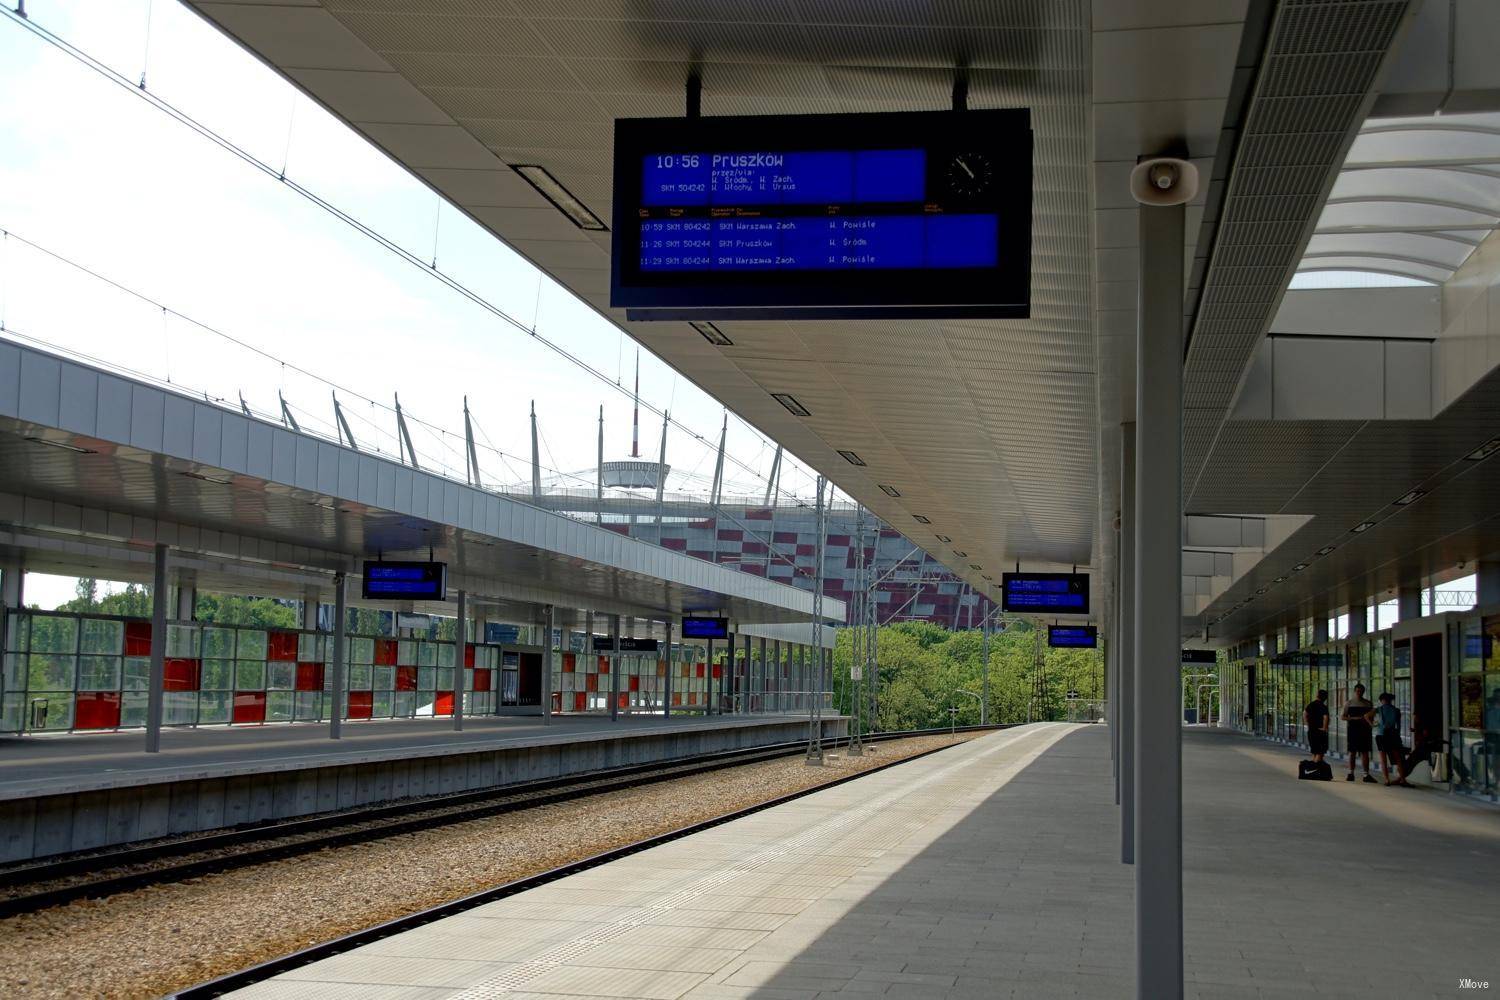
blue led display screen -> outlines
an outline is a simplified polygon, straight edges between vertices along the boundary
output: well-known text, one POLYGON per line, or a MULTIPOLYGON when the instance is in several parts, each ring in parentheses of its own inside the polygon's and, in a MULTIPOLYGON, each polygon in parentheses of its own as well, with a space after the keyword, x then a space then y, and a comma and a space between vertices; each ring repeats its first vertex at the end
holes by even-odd
POLYGON ((1097 626, 1048 626, 1048 646, 1058 648, 1097 648, 1097 626))
POLYGON ((683 639, 727 639, 729 621, 725 618, 707 617, 683 617, 681 624, 681 635, 683 639))
POLYGON ((362 596, 369 600, 446 600, 446 564, 433 562, 366 561, 363 567, 362 596))
POLYGON ((1059 573, 1004 573, 1002 584, 1002 612, 1045 614, 1089 614, 1089 577, 1085 574, 1059 573))
POLYGON ((611 304, 626 308, 630 319, 946 316, 1025 316, 1029 314, 1031 158, 1029 114, 1023 110, 860 115, 621 120, 616 122, 615 221, 611 304))

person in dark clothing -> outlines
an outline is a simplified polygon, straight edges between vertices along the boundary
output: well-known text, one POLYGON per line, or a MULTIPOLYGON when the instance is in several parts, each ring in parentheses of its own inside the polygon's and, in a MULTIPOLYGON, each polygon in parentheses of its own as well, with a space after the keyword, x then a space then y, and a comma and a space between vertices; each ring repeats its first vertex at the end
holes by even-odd
POLYGON ((1396 785, 1411 787, 1406 780, 1404 769, 1404 750, 1400 735, 1401 711, 1395 706, 1393 693, 1385 692, 1379 696, 1379 704, 1370 714, 1370 721, 1375 727, 1381 767, 1387 786, 1396 785), (1395 767, 1397 777, 1394 782, 1391 777, 1391 766, 1395 767))
POLYGON ((1346 722, 1348 765, 1347 781, 1354 781, 1356 757, 1362 757, 1365 783, 1377 783, 1370 772, 1370 760, 1372 745, 1369 715, 1375 707, 1365 696, 1365 685, 1356 683, 1353 696, 1346 704, 1343 716, 1346 722))
POLYGON ((1305 707, 1303 721, 1306 728, 1308 745, 1314 762, 1322 763, 1327 752, 1329 739, 1328 732, 1330 714, 1327 704, 1328 691, 1320 689, 1317 693, 1315 699, 1305 707))

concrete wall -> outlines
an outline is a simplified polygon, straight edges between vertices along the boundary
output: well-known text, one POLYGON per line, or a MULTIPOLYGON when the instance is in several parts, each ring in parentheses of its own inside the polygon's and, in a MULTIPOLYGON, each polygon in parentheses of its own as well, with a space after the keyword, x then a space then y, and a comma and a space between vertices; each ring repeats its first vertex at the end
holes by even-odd
POLYGON ((1435 343, 1432 369, 1434 414, 1446 408, 1500 362, 1500 233, 1489 235, 1442 289, 1441 332, 1435 343))
MULTIPOLYGON (((15 799, 0 803, 0 862, 14 862, 168 836, 316 814, 415 797, 504 787, 510 784, 731 749, 807 739, 808 723, 789 721, 783 724, 723 727, 533 747, 485 750, 416 759, 373 762, 214 778, 173 781, 113 789, 15 799)), ((823 729, 826 737, 843 736, 848 729, 845 718, 825 719, 823 729)))

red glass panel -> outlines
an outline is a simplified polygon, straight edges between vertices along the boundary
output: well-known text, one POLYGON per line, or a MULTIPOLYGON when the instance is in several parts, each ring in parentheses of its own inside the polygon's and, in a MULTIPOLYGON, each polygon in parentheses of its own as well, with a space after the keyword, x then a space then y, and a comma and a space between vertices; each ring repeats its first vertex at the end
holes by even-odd
POLYGON ((374 643, 374 664, 382 666, 396 666, 398 645, 397 640, 391 639, 377 639, 374 643))
POLYGON ((610 671, 610 666, 609 659, 602 656, 598 658, 598 673, 607 675, 610 671))
POLYGON ((598 690, 598 675, 594 674, 588 674, 586 677, 586 691, 593 692, 598 690))
POLYGON ((436 695, 434 706, 434 715, 451 715, 453 711, 453 692, 449 691, 438 691, 436 695))
POLYGON ((121 694, 117 692, 84 692, 77 694, 75 701, 75 729, 110 729, 119 727, 121 715, 121 694))
POLYGON ((673 692, 673 706, 680 706, 682 703, 683 695, 679 692, 673 692))
POLYGON ((581 712, 586 711, 586 695, 582 692, 575 692, 574 699, 574 711, 581 712))
POLYGON ((629 695, 625 692, 620 692, 617 696, 618 706, 621 708, 628 708, 629 704, 629 695))
POLYGON ((562 692, 552 692, 552 707, 554 713, 560 713, 563 711, 562 706, 562 692))
POLYGON ((200 679, 200 663, 197 659, 175 658, 167 658, 164 662, 164 691, 191 691, 199 689, 200 679))
POLYGON ((491 670, 479 668, 473 671, 473 690, 476 692, 487 692, 491 690, 491 670))
POLYGON ((476 654, 475 646, 471 644, 465 646, 464 666, 468 668, 474 668, 476 663, 475 653, 476 654))
POLYGON ((562 659, 562 672, 574 672, 576 668, 576 654, 570 653, 564 653, 562 659))
POLYGON ((268 635, 267 659, 271 661, 293 661, 297 659, 299 634, 293 632, 271 631, 268 635))
POLYGON ((640 679, 638 676, 631 676, 629 679, 629 691, 638 691, 640 679))
POLYGON ((261 723, 265 722, 266 706, 266 696, 264 692, 236 692, 234 697, 233 718, 234 723, 261 723))
POLYGON ((296 691, 317 691, 324 689, 324 664, 319 662, 299 662, 297 666, 296 691))
POLYGON ((151 634, 151 621, 131 621, 125 623, 125 655, 130 656, 149 656, 151 652, 150 646, 151 634))
POLYGON ((695 665, 696 671, 696 676, 700 678, 704 677, 706 668, 705 663, 698 663, 695 665))
POLYGON ((398 666, 395 672, 395 691, 416 691, 418 667, 410 666, 398 666))
POLYGON ((722 666, 719 664, 713 664, 712 675, 716 680, 722 676, 722 666))
POLYGON ((354 719, 368 719, 372 717, 373 697, 373 691, 353 691, 348 693, 347 698, 348 705, 347 718, 354 719))

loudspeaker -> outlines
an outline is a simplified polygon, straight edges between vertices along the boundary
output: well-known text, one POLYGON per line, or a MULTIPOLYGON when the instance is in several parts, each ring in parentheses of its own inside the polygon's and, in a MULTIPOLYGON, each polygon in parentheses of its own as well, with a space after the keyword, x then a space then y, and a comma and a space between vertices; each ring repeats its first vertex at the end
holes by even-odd
POLYGON ((1174 157, 1154 157, 1140 161, 1131 172, 1129 185, 1132 197, 1140 204, 1150 206, 1172 206, 1187 203, 1196 195, 1198 188, 1198 170, 1190 161, 1174 157))

